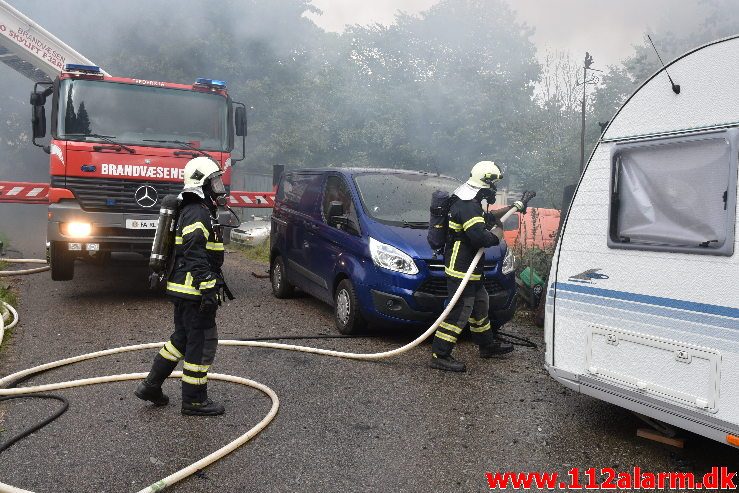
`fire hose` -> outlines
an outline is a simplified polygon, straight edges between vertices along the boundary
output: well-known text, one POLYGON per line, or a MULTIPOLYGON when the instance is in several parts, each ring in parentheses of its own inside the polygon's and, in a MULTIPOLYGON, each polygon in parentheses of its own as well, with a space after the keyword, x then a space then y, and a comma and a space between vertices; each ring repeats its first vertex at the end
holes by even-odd
MULTIPOLYGON (((0 346, 4 338, 5 331, 13 328, 18 323, 18 312, 9 304, 0 300, 0 346)), ((44 267, 19 270, 0 271, 0 277, 20 275, 26 275, 38 273, 46 271, 51 268, 46 264, 44 267)), ((40 263, 47 264, 47 261, 42 259, 1 259, 0 262, 9 263, 33 263, 38 264, 40 263)))
MULTIPOLYGON (((0 277, 34 274, 46 271, 50 269, 50 265, 45 265, 44 267, 34 268, 22 270, 12 270, 0 271, 0 277)), ((26 263, 43 264, 47 264, 47 261, 43 259, 8 259, 2 258, 0 262, 9 263, 26 263)))
MULTIPOLYGON (((48 363, 17 372, 0 379, 0 396, 18 396, 104 383, 144 379, 148 373, 131 373, 89 378, 30 387, 8 388, 19 381, 52 369, 105 356, 147 349, 160 348, 165 342, 156 342, 121 347, 85 354, 48 363)), ((228 340, 219 340, 218 345, 226 346, 257 347, 302 352, 355 360, 375 361, 399 355, 413 349, 431 336, 456 305, 482 256, 484 249, 480 248, 474 257, 457 290, 446 307, 431 326, 419 337, 405 345, 392 350, 376 353, 353 353, 303 346, 262 341, 228 340)), ((244 378, 225 374, 208 373, 209 380, 219 380, 252 387, 264 393, 271 399, 272 405, 266 416, 252 428, 231 442, 194 463, 142 489, 137 493, 154 493, 160 491, 193 474, 225 456, 245 444, 269 425, 279 410, 279 398, 273 390, 258 382, 244 378)), ((0 493, 33 493, 33 492, 0 482, 0 493)), ((2 305, 11 313, 14 319, 10 326, 14 326, 18 321, 17 312, 4 301, 2 305)), ((501 218, 501 222, 505 221, 516 209, 512 208, 501 218)), ((171 373, 170 378, 182 378, 182 372, 171 373)), ((0 334, 4 326, 4 320, 0 325, 0 334)))

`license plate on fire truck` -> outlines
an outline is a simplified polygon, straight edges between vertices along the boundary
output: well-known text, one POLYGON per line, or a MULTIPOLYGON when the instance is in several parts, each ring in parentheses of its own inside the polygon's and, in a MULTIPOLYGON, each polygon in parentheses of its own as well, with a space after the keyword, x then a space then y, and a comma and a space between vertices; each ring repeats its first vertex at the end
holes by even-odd
POLYGON ((154 219, 126 219, 126 229, 157 229, 158 220, 154 219))

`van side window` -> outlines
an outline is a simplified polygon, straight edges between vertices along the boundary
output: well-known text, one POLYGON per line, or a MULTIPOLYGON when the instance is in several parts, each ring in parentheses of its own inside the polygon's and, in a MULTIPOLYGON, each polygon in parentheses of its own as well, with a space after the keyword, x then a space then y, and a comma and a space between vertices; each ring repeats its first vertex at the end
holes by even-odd
POLYGON ((311 213, 311 208, 315 206, 317 197, 320 192, 321 175, 315 174, 288 173, 283 176, 277 191, 276 200, 284 202, 287 207, 309 214, 311 213))
POLYGON ((613 156, 611 174, 611 198, 608 245, 613 248, 621 248, 721 255, 733 255, 735 227, 737 167, 736 134, 724 132, 697 137, 619 146, 613 156))
POLYGON ((358 233, 359 223, 356 211, 352 197, 348 187, 342 176, 331 175, 327 178, 324 190, 322 204, 323 217, 325 222, 328 222, 328 217, 329 207, 332 201, 338 201, 343 204, 345 213, 356 227, 358 233))

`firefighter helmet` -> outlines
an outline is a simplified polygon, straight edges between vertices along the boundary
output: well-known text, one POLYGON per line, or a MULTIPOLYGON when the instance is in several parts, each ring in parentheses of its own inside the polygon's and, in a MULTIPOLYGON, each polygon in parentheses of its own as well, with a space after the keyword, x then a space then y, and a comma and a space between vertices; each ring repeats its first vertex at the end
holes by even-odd
POLYGON ((222 172, 221 168, 216 162, 209 158, 204 156, 199 156, 189 160, 184 169, 184 190, 197 188, 201 188, 207 180, 215 176, 219 176, 222 172))
POLYGON ((501 170, 493 161, 481 161, 474 165, 471 171, 470 176, 466 183, 472 187, 481 188, 490 188, 494 186, 496 182, 500 181, 503 177, 501 170))

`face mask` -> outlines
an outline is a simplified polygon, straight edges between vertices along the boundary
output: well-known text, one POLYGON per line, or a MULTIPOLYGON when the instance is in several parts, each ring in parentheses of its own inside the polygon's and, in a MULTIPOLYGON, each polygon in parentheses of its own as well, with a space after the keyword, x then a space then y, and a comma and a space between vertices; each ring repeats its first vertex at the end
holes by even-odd
POLYGON ((476 196, 477 200, 481 201, 485 201, 489 204, 493 204, 496 199, 496 187, 490 188, 484 188, 479 191, 476 196))
POLYGON ((209 179, 204 189, 215 203, 219 206, 225 206, 227 202, 227 192, 221 176, 220 174, 214 174, 209 179))

